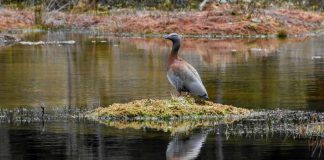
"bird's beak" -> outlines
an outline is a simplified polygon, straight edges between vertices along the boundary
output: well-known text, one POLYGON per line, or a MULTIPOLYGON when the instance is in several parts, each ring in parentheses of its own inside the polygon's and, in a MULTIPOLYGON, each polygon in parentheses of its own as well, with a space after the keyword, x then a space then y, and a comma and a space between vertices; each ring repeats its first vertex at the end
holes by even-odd
POLYGON ((165 39, 169 39, 169 36, 168 35, 164 35, 163 38, 165 39))

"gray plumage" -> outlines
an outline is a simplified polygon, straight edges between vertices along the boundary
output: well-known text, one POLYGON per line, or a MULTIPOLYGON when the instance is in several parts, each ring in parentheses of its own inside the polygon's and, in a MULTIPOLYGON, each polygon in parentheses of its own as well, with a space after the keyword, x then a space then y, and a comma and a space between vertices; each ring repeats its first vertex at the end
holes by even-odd
POLYGON ((169 81, 172 85, 179 93, 184 92, 188 92, 192 94, 193 95, 198 96, 205 99, 208 99, 208 95, 206 90, 198 73, 195 68, 188 63, 184 60, 178 57, 178 53, 180 46, 180 37, 177 33, 172 33, 168 35, 163 38, 168 39, 173 42, 173 46, 170 54, 168 60, 168 66, 167 77, 169 81))

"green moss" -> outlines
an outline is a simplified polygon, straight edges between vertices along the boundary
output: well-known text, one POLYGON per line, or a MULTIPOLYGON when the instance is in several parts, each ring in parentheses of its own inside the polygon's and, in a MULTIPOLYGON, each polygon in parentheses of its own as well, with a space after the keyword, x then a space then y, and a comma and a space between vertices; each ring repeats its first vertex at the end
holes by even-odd
POLYGON ((282 39, 287 38, 288 34, 286 30, 279 30, 277 34, 277 37, 282 39))
POLYGON ((231 15, 235 16, 240 15, 237 11, 233 10, 232 12, 231 10, 231 15))
POLYGON ((164 8, 166 10, 172 10, 173 8, 171 0, 165 0, 164 3, 163 3, 161 8, 164 8))
POLYGON ((58 26, 48 25, 43 24, 39 25, 35 25, 30 28, 33 30, 42 30, 46 31, 49 30, 53 31, 57 31, 61 29, 64 29, 64 26, 58 26))
POLYGON ((248 18, 248 20, 252 18, 252 15, 250 14, 248 14, 246 18, 247 20, 248 18))

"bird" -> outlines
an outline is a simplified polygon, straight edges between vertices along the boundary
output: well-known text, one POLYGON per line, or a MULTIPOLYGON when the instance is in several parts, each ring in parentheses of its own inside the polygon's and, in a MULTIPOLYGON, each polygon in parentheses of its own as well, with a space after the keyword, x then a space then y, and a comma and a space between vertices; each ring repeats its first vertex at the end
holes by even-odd
POLYGON ((208 98, 208 94, 196 69, 191 65, 183 59, 178 56, 178 53, 180 48, 181 42, 180 44, 181 39, 179 34, 175 33, 170 33, 172 34, 165 35, 164 38, 168 40, 172 41, 173 44, 171 52, 168 57, 167 62, 167 78, 173 87, 176 89, 180 96, 182 92, 189 92, 191 95, 199 97, 205 100, 209 99, 208 98))

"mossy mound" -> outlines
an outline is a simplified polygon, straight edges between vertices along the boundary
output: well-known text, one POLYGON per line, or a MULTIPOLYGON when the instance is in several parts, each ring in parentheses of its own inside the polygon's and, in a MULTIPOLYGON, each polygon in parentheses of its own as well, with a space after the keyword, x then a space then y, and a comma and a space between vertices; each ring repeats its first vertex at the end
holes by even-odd
POLYGON ((137 100, 127 103, 122 104, 118 103, 113 104, 108 107, 101 107, 96 109, 87 115, 88 117, 92 117, 92 119, 120 120, 146 120, 150 119, 157 120, 162 120, 185 119, 193 119, 206 118, 210 117, 213 118, 228 115, 246 115, 250 113, 250 110, 236 107, 228 105, 224 105, 215 103, 208 101, 198 103, 197 104, 193 98, 173 98, 169 99, 162 100, 154 99, 149 99, 137 100))
POLYGON ((196 103, 194 99, 189 97, 183 98, 174 97, 166 100, 150 99, 137 100, 127 103, 117 103, 113 104, 108 107, 101 107, 87 113, 85 116, 90 119, 101 122, 106 125, 120 129, 130 128, 133 129, 150 129, 167 132, 175 133, 186 132, 198 128, 205 128, 219 124, 231 123, 250 114, 250 110, 227 105, 218 104, 209 101, 205 101, 196 103))

